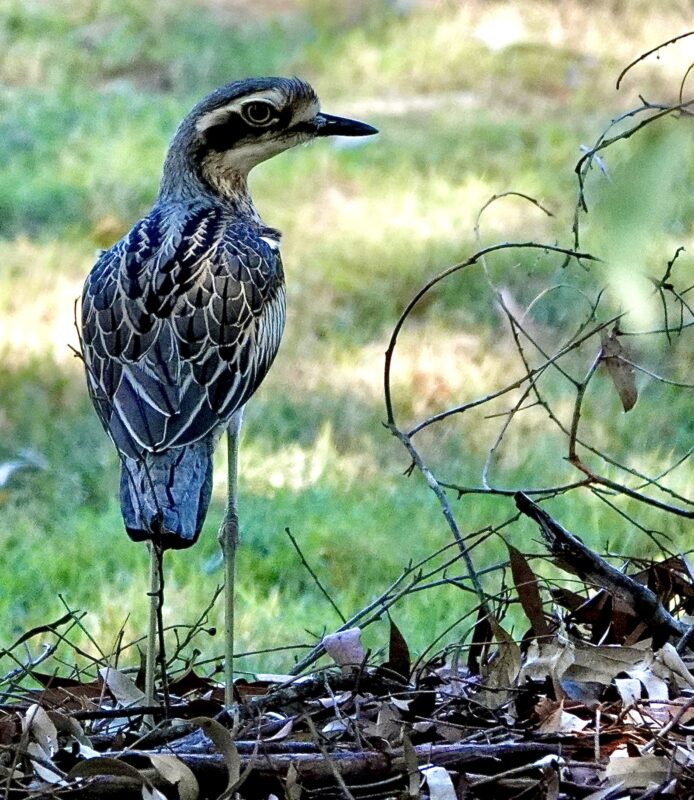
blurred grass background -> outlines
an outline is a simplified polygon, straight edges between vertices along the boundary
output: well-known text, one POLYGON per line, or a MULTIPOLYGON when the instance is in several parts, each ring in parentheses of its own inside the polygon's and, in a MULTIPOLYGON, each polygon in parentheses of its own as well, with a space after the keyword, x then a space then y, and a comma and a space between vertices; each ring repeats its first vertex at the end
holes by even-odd
MULTIPOLYGON (((636 68, 618 94, 613 87, 620 68, 645 50, 688 29, 694 7, 684 0, 651 2, 366 0, 187 0, 5 0, 0 6, 0 460, 0 539, 5 567, 0 595, 0 645, 63 611, 58 592, 72 608, 88 610, 87 627, 106 649, 123 623, 130 639, 145 630, 146 552, 123 533, 117 499, 117 460, 88 403, 81 367, 68 348, 75 342, 72 307, 98 248, 110 246, 147 210, 156 192, 162 160, 175 125, 201 95, 230 80, 255 74, 298 74, 312 82, 329 112, 360 117, 380 127, 380 136, 357 147, 322 142, 272 160, 252 173, 253 196, 266 222, 284 231, 283 250, 289 285, 289 319, 285 340, 271 375, 248 408, 241 459, 242 550, 239 561, 239 650, 251 650, 312 640, 340 622, 301 566, 284 531, 287 526, 347 617, 396 578, 403 566, 445 545, 450 537, 433 497, 418 476, 404 478, 407 456, 383 426, 382 355, 399 312, 425 279, 476 250, 473 228, 478 209, 493 194, 513 189, 534 195, 554 211, 552 219, 520 201, 503 200, 484 213, 481 240, 557 240, 568 245, 575 194, 574 163, 615 115, 638 102, 637 92, 657 101, 673 100, 692 54, 691 39, 636 68)), ((669 120, 605 154, 611 178, 591 174, 584 244, 609 261, 587 274, 538 253, 505 255, 492 261, 494 277, 522 307, 547 285, 569 282, 592 294, 620 274, 623 288, 643 271, 658 276, 678 245, 694 245, 691 127, 669 120)), ((424 303, 403 334, 394 372, 399 419, 404 423, 491 391, 517 371, 508 335, 479 270, 451 280, 424 303)), ((592 439, 639 469, 656 471, 692 446, 691 396, 639 376, 641 399, 626 417, 608 380, 597 381, 584 422, 592 439)), ((216 536, 225 489, 219 467, 211 512, 197 547, 168 557, 167 622, 192 622, 222 578, 216 536)), ((539 408, 524 414, 495 468, 495 481, 504 486, 547 485, 578 477, 564 461, 565 447, 539 408)), ((473 485, 499 425, 479 414, 420 435, 421 448, 442 479, 473 485)), ((599 544, 636 554, 654 551, 644 532, 587 493, 553 502, 564 524, 599 544)), ((470 608, 469 596, 446 586, 410 598, 394 615, 414 650, 419 650, 470 608)), ((538 335, 572 328, 585 312, 575 292, 553 291, 532 313, 538 335)), ((641 348, 639 357, 679 380, 691 380, 691 351, 677 338, 641 348)), ((471 496, 455 505, 464 532, 492 524, 513 513, 511 500, 471 496)), ((688 547, 682 519, 660 520, 629 502, 621 507, 672 537, 675 549, 688 547)), ((480 567, 504 557, 503 544, 494 538, 475 556, 480 567)), ((533 529, 519 522, 507 534, 522 549, 534 549, 533 529)), ((248 667, 287 668, 292 656, 279 654, 244 661, 248 667)), ((673 489, 692 488, 690 462, 671 475, 673 489)), ((677 275, 694 275, 692 255, 682 254, 677 275)), ((376 647, 388 640, 383 627, 366 637, 376 647)), ((222 647, 212 638, 197 645, 212 656, 222 647)), ((577 354, 578 376, 595 353, 577 354)), ((614 307, 630 301, 617 290, 614 307)), ((558 409, 570 414, 570 396, 558 409)))

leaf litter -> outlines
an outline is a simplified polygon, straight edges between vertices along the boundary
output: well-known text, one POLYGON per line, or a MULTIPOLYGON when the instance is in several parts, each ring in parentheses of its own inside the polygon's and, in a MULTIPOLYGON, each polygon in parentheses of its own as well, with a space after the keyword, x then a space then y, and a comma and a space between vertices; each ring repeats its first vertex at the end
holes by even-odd
MULTIPOLYGON (((517 615, 512 619, 503 603, 477 618, 468 641, 413 663, 404 634, 392 619, 385 655, 376 660, 363 648, 358 627, 326 637, 323 665, 302 676, 269 673, 236 682, 238 701, 231 716, 224 710, 222 689, 203 663, 189 663, 169 680, 170 707, 154 708, 155 729, 143 727, 153 708, 142 706, 139 669, 105 667, 101 659, 62 678, 28 668, 2 678, 3 703, 0 707, 0 779, 9 798, 70 796, 88 798, 109 794, 141 800, 278 797, 380 797, 462 800, 521 798, 643 798, 694 795, 694 654, 661 637, 656 624, 644 619, 624 591, 617 602, 606 602, 606 591, 587 582, 581 590, 562 591, 560 584, 538 578, 525 555, 511 548, 508 569, 517 594, 517 615)), ((684 619, 694 596, 694 583, 684 558, 671 557, 658 563, 633 562, 630 579, 653 587, 659 601, 684 619)), ((43 634, 70 623, 64 618, 42 629, 43 634)))

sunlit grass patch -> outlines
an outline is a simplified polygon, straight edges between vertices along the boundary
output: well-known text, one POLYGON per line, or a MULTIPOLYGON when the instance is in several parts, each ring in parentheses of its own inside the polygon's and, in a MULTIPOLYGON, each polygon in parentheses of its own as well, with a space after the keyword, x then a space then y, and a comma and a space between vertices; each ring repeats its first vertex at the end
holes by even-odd
MULTIPOLYGON (((612 91, 617 66, 680 29, 681 5, 666 2, 656 18, 646 5, 522 3, 422 4, 402 14, 386 3, 301 3, 291 15, 274 20, 258 2, 247 25, 217 3, 60 2, 7 4, 0 12, 4 116, 0 126, 0 342, 0 464, 31 451, 35 465, 16 471, 0 489, 0 538, 9 564, 0 601, 3 640, 62 612, 58 591, 71 606, 90 610, 89 626, 108 649, 127 615, 126 637, 138 638, 146 625, 146 550, 125 537, 117 501, 118 461, 89 405, 80 363, 72 359, 73 303, 98 248, 110 246, 147 210, 156 194, 164 151, 178 121, 199 96, 225 81, 253 73, 298 73, 313 80, 329 112, 359 115, 381 128, 381 135, 360 147, 321 142, 266 163, 251 176, 254 196, 266 222, 283 230, 290 320, 274 370, 247 409, 241 456, 241 546, 239 566, 239 650, 308 640, 339 621, 305 571, 284 530, 288 527, 346 616, 366 604, 409 563, 448 543, 451 535, 432 494, 418 476, 406 477, 409 457, 384 427, 383 356, 391 329, 408 300, 433 274, 475 252, 475 217, 491 195, 514 189, 534 196, 556 215, 550 218, 520 198, 504 198, 485 210, 480 225, 481 243, 513 239, 568 243, 576 188, 573 164, 611 116, 634 98, 612 91)), ((494 290, 499 289, 543 347, 582 322, 599 287, 614 275, 612 261, 585 269, 542 253, 507 252, 446 281, 421 303, 401 334, 392 373, 396 415, 403 426, 502 386, 523 372, 494 290)), ((584 246, 601 254, 629 253, 628 273, 658 276, 677 245, 692 243, 691 148, 688 133, 669 133, 666 125, 607 154, 608 179, 595 170, 590 177, 584 246)), ((651 473, 692 446, 690 394, 673 395, 648 375, 637 375, 640 403, 625 416, 613 385, 601 370, 589 386, 580 432, 639 471, 651 473)), ((539 406, 519 413, 493 460, 488 480, 500 487, 539 486, 579 477, 566 459, 566 442, 539 406)), ((438 476, 451 483, 479 487, 481 469, 518 390, 479 411, 417 433, 417 445, 438 476)), ((216 534, 224 503, 224 447, 217 452, 214 501, 201 540, 190 552, 167 554, 167 623, 193 622, 222 578, 216 534)), ((562 523, 590 541, 649 554, 655 545, 596 496, 584 491, 547 503, 562 523)), ((473 605, 464 589, 448 586, 410 597, 394 614, 415 652, 473 605)), ((465 533, 515 513, 511 498, 462 497, 447 493, 465 533)), ((670 348, 642 347, 635 355, 670 378, 691 383, 685 343, 675 334, 670 348)), ((642 65, 640 88, 672 90, 682 50, 670 48, 658 66, 642 65)), ((542 378, 558 418, 568 425, 576 389, 553 372, 542 378)), ((512 544, 540 549, 533 525, 522 521, 507 531, 512 544)), ((503 541, 496 536, 473 554, 480 567, 505 558, 503 541)), ((623 509, 646 526, 661 526, 656 514, 628 500, 623 509)), ((691 487, 691 466, 686 462, 664 482, 680 492, 691 487)), ((596 352, 585 347, 566 361, 580 379, 596 352)), ((687 544, 687 522, 677 518, 666 531, 682 549, 687 544)), ((279 654, 243 662, 283 670, 292 658, 279 654)), ((210 635, 199 644, 207 655, 219 654, 221 643, 210 635)), ((384 625, 366 638, 375 649, 385 643, 384 625)), ((691 255, 682 254, 675 275, 691 272, 691 255)), ((619 479, 619 470, 601 463, 605 475, 619 479)), ((618 290, 604 300, 618 308, 618 290)))

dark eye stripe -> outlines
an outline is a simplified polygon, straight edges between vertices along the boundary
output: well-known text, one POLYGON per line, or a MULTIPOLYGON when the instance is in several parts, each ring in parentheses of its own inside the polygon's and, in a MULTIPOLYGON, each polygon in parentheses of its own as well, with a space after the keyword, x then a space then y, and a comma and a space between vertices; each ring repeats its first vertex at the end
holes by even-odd
POLYGON ((223 121, 204 130, 203 135, 203 150, 221 152, 231 149, 241 142, 250 142, 255 138, 265 136, 270 132, 286 130, 291 121, 291 109, 281 109, 268 125, 252 125, 245 120, 240 112, 232 113, 223 121))

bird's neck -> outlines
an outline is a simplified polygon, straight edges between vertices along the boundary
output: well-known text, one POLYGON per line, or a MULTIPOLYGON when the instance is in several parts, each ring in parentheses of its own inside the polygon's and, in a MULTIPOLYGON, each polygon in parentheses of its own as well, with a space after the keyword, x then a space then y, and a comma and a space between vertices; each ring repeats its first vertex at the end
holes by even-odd
POLYGON ((222 205, 234 214, 262 222, 253 204, 248 187, 247 173, 225 167, 223 163, 217 164, 207 158, 202 167, 198 164, 194 165, 180 162, 180 155, 171 149, 167 157, 158 197, 158 202, 174 202, 196 200, 207 197, 213 203, 222 205))

